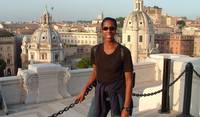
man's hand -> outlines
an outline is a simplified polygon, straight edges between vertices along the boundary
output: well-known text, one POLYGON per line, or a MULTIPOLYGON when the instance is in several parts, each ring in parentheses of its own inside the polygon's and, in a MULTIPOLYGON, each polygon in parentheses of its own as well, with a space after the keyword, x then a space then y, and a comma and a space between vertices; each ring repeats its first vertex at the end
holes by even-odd
POLYGON ((84 94, 85 94, 86 91, 84 90, 82 91, 81 92, 78 96, 76 96, 75 100, 77 103, 81 103, 85 98, 84 94))
POLYGON ((129 115, 128 111, 127 111, 123 109, 121 113, 121 116, 119 117, 129 117, 129 115))

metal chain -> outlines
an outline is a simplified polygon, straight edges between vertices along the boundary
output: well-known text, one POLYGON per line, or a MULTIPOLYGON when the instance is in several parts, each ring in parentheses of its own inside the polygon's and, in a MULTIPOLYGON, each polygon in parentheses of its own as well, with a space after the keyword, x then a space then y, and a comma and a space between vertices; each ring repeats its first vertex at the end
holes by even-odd
MULTIPOLYGON (((166 89, 160 89, 160 90, 150 93, 140 93, 142 94, 138 93, 133 93, 132 95, 137 97, 141 97, 152 96, 157 94, 163 91, 164 90, 168 90, 166 89)), ((185 72, 185 69, 174 81, 170 83, 168 87, 169 87, 176 83, 182 76, 185 72)))
MULTIPOLYGON (((77 103, 78 105, 78 101, 75 100, 75 101, 68 106, 66 106, 63 110, 59 110, 58 112, 53 114, 47 117, 56 117, 61 114, 62 114, 66 111, 67 111, 71 108, 73 108, 77 103)), ((96 86, 96 82, 93 83, 87 88, 85 93, 84 96, 85 98, 87 96, 89 92, 93 89, 94 86, 96 86)))
POLYGON ((200 78, 200 74, 194 69, 193 68, 193 72, 200 78))

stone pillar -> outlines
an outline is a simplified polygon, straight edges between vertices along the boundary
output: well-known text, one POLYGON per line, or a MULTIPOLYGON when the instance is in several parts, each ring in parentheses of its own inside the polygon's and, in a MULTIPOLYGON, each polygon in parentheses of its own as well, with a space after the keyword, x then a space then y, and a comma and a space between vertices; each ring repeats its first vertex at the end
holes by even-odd
POLYGON ((70 77, 70 75, 67 69, 57 64, 30 64, 28 70, 19 70, 18 76, 21 76, 22 80, 22 94, 21 98, 22 102, 26 104, 33 103, 37 103, 50 101, 58 99, 60 99, 71 96, 68 92, 67 89, 66 84, 68 80, 70 77))
POLYGON ((22 79, 22 92, 21 101, 26 104, 35 103, 37 103, 38 91, 38 84, 39 86, 38 82, 39 78, 37 74, 33 72, 28 70, 25 70, 21 71, 21 69, 18 73, 19 77, 20 75, 22 79))
POLYGON ((58 91, 60 94, 61 95, 64 97, 68 97, 72 96, 68 93, 66 85, 71 75, 70 74, 68 70, 69 69, 64 69, 66 68, 62 69, 65 71, 60 72, 58 75, 58 80, 57 78, 58 82, 58 91))

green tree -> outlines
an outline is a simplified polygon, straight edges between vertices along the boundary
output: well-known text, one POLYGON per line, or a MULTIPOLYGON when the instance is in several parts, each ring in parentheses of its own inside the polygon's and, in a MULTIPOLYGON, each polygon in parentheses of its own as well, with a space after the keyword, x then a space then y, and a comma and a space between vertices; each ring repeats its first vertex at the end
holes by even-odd
POLYGON ((116 19, 118 23, 118 27, 121 28, 123 27, 123 25, 125 17, 120 17, 116 18, 116 19))
POLYGON ((89 58, 82 58, 76 65, 77 68, 87 68, 91 67, 91 63, 89 58))
POLYGON ((6 62, 2 59, 0 59, 0 77, 3 77, 4 75, 4 70, 6 67, 6 62))
POLYGON ((178 28, 181 30, 184 29, 182 28, 186 26, 185 21, 181 20, 177 21, 178 28))

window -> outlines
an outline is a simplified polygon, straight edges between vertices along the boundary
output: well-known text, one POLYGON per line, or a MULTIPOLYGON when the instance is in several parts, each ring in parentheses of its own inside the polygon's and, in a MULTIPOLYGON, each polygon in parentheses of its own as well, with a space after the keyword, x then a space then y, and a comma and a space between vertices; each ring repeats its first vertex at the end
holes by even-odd
POLYGON ((7 64, 10 64, 11 63, 10 59, 7 59, 7 64))
POLYGON ((45 58, 44 54, 42 54, 42 60, 46 59, 45 58))
POLYGON ((150 34, 149 42, 151 42, 151 36, 150 34))
POLYGON ((55 61, 58 62, 59 55, 57 53, 55 56, 55 61))
POLYGON ((52 37, 54 41, 56 39, 54 35, 53 37, 52 37))
POLYGON ((143 40, 143 38, 141 34, 139 37, 139 42, 142 42, 143 40))
MULTIPOLYGON (((40 59, 44 60, 47 59, 47 53, 41 53, 40 55, 40 59)), ((33 55, 33 57, 34 57, 34 56, 33 55)))
POLYGON ((9 67, 7 70, 7 75, 10 76, 11 74, 11 69, 9 67))
POLYGON ((130 35, 128 35, 127 40, 127 42, 130 42, 130 35))
POLYGON ((32 53, 31 58, 32 59, 34 59, 34 55, 32 53))

